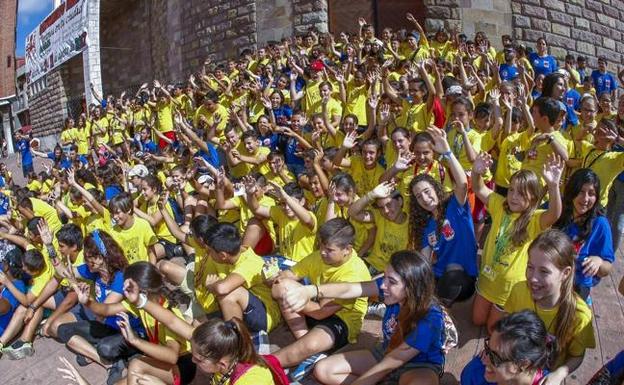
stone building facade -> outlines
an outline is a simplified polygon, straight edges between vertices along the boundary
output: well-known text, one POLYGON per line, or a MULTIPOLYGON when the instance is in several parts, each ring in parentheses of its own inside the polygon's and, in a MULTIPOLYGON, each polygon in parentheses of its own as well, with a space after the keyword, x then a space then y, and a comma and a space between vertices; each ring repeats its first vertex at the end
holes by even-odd
MULTIPOLYGON (((304 32, 312 25, 321 31, 334 31, 347 18, 353 26, 361 15, 374 23, 379 31, 385 26, 397 27, 404 26, 404 11, 412 11, 430 32, 456 25, 470 37, 477 31, 485 31, 495 46, 500 48, 500 35, 508 34, 532 48, 539 37, 545 37, 550 45, 551 53, 560 59, 567 53, 587 55, 592 66, 599 55, 608 57, 613 72, 623 62, 624 44, 621 29, 624 18, 624 0, 421 0, 359 0, 350 7, 344 0, 109 0, 89 0, 96 15, 90 23, 91 36, 98 35, 100 39, 90 39, 91 48, 83 53, 83 60, 75 58, 47 75, 47 89, 31 102, 32 125, 37 135, 47 135, 60 131, 63 117, 75 112, 71 108, 85 91, 84 83, 75 77, 81 72, 103 92, 117 94, 124 90, 136 90, 141 83, 157 79, 167 82, 184 81, 189 74, 199 69, 206 57, 218 62, 230 57, 236 57, 243 48, 254 48, 269 41, 304 32)), ((93 101, 87 88, 84 104, 93 101)))

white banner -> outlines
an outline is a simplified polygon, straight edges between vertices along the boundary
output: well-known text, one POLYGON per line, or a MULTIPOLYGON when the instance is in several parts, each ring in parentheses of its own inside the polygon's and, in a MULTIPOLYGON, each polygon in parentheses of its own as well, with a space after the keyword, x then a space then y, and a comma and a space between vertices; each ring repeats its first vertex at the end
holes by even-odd
POLYGON ((29 83, 37 80, 50 71, 82 51, 86 47, 87 29, 87 9, 86 4, 88 0, 67 0, 58 7, 32 32, 26 37, 25 54, 26 75, 29 83))

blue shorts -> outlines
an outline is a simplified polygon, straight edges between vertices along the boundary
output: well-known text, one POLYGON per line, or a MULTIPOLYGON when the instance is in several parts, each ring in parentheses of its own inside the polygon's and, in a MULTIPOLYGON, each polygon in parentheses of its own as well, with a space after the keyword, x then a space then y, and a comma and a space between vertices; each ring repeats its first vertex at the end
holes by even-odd
POLYGON ((77 321, 96 321, 97 317, 91 310, 87 308, 83 305, 79 303, 78 303, 69 311, 72 315, 73 314, 77 321))
POLYGON ((34 168, 33 163, 28 163, 30 164, 22 164, 22 169, 24 178, 26 178, 27 177, 29 173, 33 172, 34 174, 34 168))
POLYGON ((255 295, 250 291, 248 291, 248 304, 246 308, 243 313, 243 320, 248 328, 254 333, 261 331, 267 331, 267 312, 265 304, 255 295))

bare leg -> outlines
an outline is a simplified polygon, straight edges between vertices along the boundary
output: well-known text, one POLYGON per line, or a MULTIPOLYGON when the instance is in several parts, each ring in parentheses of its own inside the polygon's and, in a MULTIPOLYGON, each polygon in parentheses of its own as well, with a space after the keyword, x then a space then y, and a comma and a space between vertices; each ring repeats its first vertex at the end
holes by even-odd
POLYGON ((424 368, 419 368, 417 369, 410 370, 402 374, 399 380, 399 385, 439 385, 439 377, 433 370, 424 368))
POLYGON ((217 298, 224 320, 229 320, 235 317, 243 320, 243 311, 247 308, 249 301, 249 293, 244 287, 239 287, 227 295, 217 298))
POLYGON ((472 310, 472 318, 474 325, 478 326, 482 326, 486 325, 489 317, 493 304, 483 297, 477 293, 474 298, 472 310))
POLYGON ((254 218, 249 220, 243 236, 242 244, 251 248, 255 248, 264 235, 265 231, 266 231, 262 222, 254 218))
POLYGON ((280 306, 281 313, 283 318, 296 339, 299 339, 308 333, 307 325, 303 313, 298 313, 286 310, 282 305, 281 298, 286 291, 289 284, 288 279, 284 279, 279 282, 273 284, 272 291, 273 296, 280 306))
POLYGON ((22 305, 18 306, 4 332, 0 338, 0 343, 5 346, 9 344, 17 335, 22 329, 24 325, 24 320, 27 308, 22 305))
POLYGON ((106 368, 111 365, 105 364, 97 352, 96 348, 81 336, 75 335, 67 343, 67 347, 71 350, 88 358, 102 366, 106 368))
POLYGON ((323 327, 319 326, 312 329, 304 336, 291 344, 281 349, 273 354, 277 357, 284 368, 291 367, 300 363, 308 357, 331 349, 334 345, 334 338, 332 334, 323 327))
POLYGON ((133 359, 129 364, 127 374, 128 372, 127 383, 129 385, 137 385, 137 375, 148 375, 156 377, 168 384, 173 384, 173 371, 176 366, 145 356, 133 359))
POLYGON ((367 350, 357 350, 344 353, 335 354, 320 361, 316 365, 314 369, 314 376, 320 383, 328 385, 348 385, 355 381, 360 376, 377 363, 377 361, 371 352, 367 350))
POLYGON ((184 267, 172 262, 165 260, 160 260, 157 264, 159 271, 172 283, 178 286, 182 283, 184 279, 186 274, 186 270, 184 267))

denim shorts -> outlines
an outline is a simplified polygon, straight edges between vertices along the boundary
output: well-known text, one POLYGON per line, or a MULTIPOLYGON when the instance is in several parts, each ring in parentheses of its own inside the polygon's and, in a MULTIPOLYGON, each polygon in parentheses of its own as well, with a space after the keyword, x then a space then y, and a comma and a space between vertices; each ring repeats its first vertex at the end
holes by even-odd
MULTIPOLYGON (((440 377, 444 374, 444 366, 431 363, 423 362, 414 363, 412 362, 407 362, 400 367, 394 370, 385 377, 379 384, 398 384, 401 376, 407 372, 414 369, 419 369, 423 368, 432 370, 434 372, 440 377)), ((386 352, 384 350, 382 344, 377 344, 371 351, 377 362, 381 362, 384 357, 386 352)))

